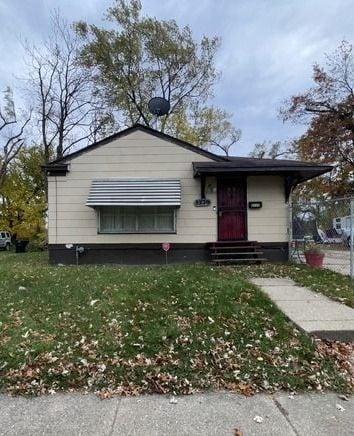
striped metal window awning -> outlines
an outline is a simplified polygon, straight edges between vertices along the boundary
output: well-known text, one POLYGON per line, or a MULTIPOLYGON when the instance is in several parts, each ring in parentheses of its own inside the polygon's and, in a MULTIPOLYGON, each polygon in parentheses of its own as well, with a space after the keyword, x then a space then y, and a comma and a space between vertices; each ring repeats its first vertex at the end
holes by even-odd
POLYGON ((176 179, 102 179, 92 181, 90 192, 86 205, 91 207, 108 206, 174 206, 176 207, 181 205, 181 189, 180 180, 176 179))

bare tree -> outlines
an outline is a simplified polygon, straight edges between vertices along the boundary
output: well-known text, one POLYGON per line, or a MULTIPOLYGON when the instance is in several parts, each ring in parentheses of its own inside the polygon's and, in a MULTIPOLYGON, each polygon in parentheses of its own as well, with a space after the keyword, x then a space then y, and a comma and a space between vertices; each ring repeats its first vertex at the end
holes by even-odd
POLYGON ((170 135, 188 142, 202 148, 220 152, 225 155, 229 156, 231 149, 241 138, 241 130, 236 128, 233 123, 233 114, 214 106, 208 106, 194 102, 189 110, 182 108, 171 115, 167 120, 165 129, 170 135))
POLYGON ((15 106, 11 89, 7 87, 4 92, 4 105, 0 109, 0 187, 2 186, 9 166, 19 153, 24 144, 24 137, 23 137, 25 129, 31 118, 31 113, 25 116, 23 120, 19 121, 16 116, 15 106))
POLYGON ((232 131, 229 132, 228 136, 227 136, 223 138, 221 136, 216 138, 209 141, 210 145, 215 147, 222 151, 225 155, 225 156, 229 156, 231 147, 237 142, 240 140, 241 136, 241 131, 240 129, 232 128, 232 131))
POLYGON ((232 115, 224 110, 211 106, 196 110, 194 118, 194 124, 199 136, 198 140, 193 142, 202 147, 211 149, 216 148, 228 157, 230 153, 231 147, 239 141, 241 137, 241 130, 236 128, 233 123, 232 115))
POLYGON ((273 142, 269 141, 263 141, 254 145, 254 148, 249 154, 250 157, 265 159, 280 159, 278 158, 292 159, 296 158, 296 153, 294 143, 294 141, 277 141, 273 142))
POLYGON ((66 21, 60 18, 59 14, 55 13, 52 18, 51 37, 40 47, 32 46, 26 43, 25 47, 29 56, 31 70, 27 82, 27 89, 31 98, 35 101, 35 113, 41 136, 41 141, 43 145, 45 161, 48 162, 55 154, 56 158, 60 158, 72 148, 80 144, 97 138, 101 129, 110 119, 109 114, 105 113, 102 102, 95 93, 90 71, 81 67, 79 60, 81 47, 79 38, 66 21))
POLYGON ((307 130, 296 142, 297 152, 302 159, 323 163, 328 163, 335 166, 335 184, 332 179, 323 187, 332 195, 342 196, 353 192, 354 180, 354 51, 354 44, 343 40, 339 47, 333 52, 326 55, 324 65, 314 64, 313 69, 313 83, 311 87, 298 94, 291 97, 284 104, 280 110, 280 114, 284 121, 291 121, 295 123, 305 123, 307 130))

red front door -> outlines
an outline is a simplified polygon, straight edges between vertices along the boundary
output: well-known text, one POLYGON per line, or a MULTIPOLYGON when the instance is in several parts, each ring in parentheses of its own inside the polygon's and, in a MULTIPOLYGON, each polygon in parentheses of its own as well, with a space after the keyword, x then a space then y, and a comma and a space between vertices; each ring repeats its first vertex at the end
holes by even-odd
POLYGON ((222 241, 243 240, 247 240, 247 190, 246 179, 218 179, 218 240, 222 241))

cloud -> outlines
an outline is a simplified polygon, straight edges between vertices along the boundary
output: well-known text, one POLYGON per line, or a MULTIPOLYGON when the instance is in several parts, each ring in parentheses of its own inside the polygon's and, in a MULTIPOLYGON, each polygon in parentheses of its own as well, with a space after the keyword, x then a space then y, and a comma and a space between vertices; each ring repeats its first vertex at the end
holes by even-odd
MULTIPOLYGON (((222 45, 217 58, 217 66, 222 72, 222 77, 216 88, 215 103, 234 113, 235 124, 242 129, 242 139, 233 152, 246 155, 256 141, 284 139, 298 135, 303 131, 303 127, 284 124, 278 119, 277 110, 284 99, 309 87, 311 83, 312 63, 324 61, 324 53, 333 51, 344 38, 354 42, 354 28, 352 24, 352 0, 309 0, 302 2, 291 0, 201 0, 194 2, 187 0, 142 0, 144 13, 165 19, 175 19, 181 25, 190 25, 196 37, 218 35, 222 37, 222 45)), ((19 39, 25 37, 32 40, 39 40, 49 33, 50 11, 57 7, 70 22, 81 19, 101 24, 104 12, 113 2, 106 0, 26 0, 0 0, 0 37, 3 42, 0 52, 2 63, 0 74, 0 83, 2 87, 13 81, 12 75, 24 68, 23 55, 19 39)))

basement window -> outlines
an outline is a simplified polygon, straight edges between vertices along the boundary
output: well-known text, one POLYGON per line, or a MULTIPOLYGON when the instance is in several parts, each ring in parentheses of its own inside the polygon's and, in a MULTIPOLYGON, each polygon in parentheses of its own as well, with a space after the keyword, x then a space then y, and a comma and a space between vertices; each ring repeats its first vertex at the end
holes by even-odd
POLYGON ((99 208, 99 224, 98 229, 99 233, 114 233, 118 234, 147 233, 176 233, 176 208, 165 206, 118 206, 116 207, 103 207, 99 208))

